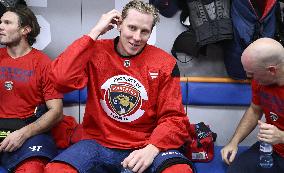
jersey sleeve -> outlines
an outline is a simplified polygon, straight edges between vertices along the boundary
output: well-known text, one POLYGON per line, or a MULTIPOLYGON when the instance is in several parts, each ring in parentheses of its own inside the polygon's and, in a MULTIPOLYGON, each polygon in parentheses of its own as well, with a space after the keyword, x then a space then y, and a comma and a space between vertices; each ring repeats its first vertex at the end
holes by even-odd
POLYGON ((51 63, 48 63, 43 67, 42 72, 41 84, 44 99, 45 101, 55 99, 59 99, 63 98, 63 94, 59 92, 55 89, 54 85, 51 81, 49 77, 51 63))
MULTIPOLYGON (((149 143, 154 145, 162 151, 170 149, 175 149, 181 147, 185 142, 188 138, 189 134, 189 120, 187 116, 184 111, 184 108, 182 104, 180 84, 180 78, 176 76, 175 78, 169 71, 168 73, 164 74, 161 81, 160 87, 158 88, 159 92, 157 106, 158 125, 157 126, 152 133, 148 142, 149 143)), ((173 67, 170 71, 174 71, 173 67)))
POLYGON ((87 65, 88 61, 94 52, 94 41, 88 36, 84 36, 74 42, 62 53, 52 62, 51 68, 50 79, 54 82, 56 89, 62 92, 69 92, 73 90, 80 89, 86 86, 88 80, 87 73, 87 65))

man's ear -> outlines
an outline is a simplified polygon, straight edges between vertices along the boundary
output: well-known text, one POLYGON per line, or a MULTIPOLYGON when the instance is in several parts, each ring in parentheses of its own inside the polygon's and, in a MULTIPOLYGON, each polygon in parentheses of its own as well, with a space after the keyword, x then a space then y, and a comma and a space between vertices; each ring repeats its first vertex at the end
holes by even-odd
POLYGON ((277 70, 276 66, 272 65, 271 65, 267 67, 267 70, 273 75, 275 75, 277 70))
POLYGON ((29 26, 24 26, 23 28, 22 26, 22 31, 23 35, 28 35, 31 31, 31 27, 29 26))
POLYGON ((117 29, 120 33, 121 30, 122 20, 118 20, 116 24, 117 25, 117 29))
POLYGON ((119 21, 117 24, 117 29, 120 33, 121 29, 121 23, 119 21))

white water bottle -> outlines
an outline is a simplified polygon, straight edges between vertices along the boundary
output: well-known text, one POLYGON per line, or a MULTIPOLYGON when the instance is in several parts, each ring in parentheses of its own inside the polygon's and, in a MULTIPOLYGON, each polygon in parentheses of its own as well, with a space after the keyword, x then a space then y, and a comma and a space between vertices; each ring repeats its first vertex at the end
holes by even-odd
POLYGON ((269 143, 260 141, 260 145, 259 152, 260 150, 259 165, 263 168, 271 168, 273 165, 273 159, 272 155, 273 151, 273 146, 270 144, 269 143))

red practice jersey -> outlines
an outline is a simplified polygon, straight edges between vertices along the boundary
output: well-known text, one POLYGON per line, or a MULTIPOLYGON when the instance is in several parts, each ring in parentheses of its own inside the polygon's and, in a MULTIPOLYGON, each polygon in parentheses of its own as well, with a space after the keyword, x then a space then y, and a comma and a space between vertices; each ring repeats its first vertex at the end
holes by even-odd
MULTIPOLYGON (((263 112, 264 112, 267 123, 270 124, 274 125, 281 130, 284 131, 284 86, 270 85, 272 86, 263 86, 259 84, 255 81, 253 79, 252 84, 253 98, 253 103, 261 107, 263 112)), ((284 157, 284 144, 277 144, 273 146, 275 152, 276 152, 283 157, 284 157)))
POLYGON ((110 148, 129 149, 140 148, 150 143, 163 150, 180 147, 188 137, 188 133, 189 121, 183 107, 181 100, 181 94, 179 77, 173 77, 172 72, 176 64, 174 58, 160 49, 150 45, 146 45, 142 52, 137 55, 129 57, 122 57, 115 49, 118 39, 110 39, 93 41, 89 36, 84 36, 70 45, 52 64, 52 70, 51 77, 60 91, 66 92, 88 86, 88 95, 83 124, 84 132, 83 139, 94 139, 99 143, 110 148))
POLYGON ((37 50, 33 49, 26 55, 15 59, 9 56, 6 48, 0 48, 0 118, 26 118, 34 114, 35 109, 38 105, 43 103, 48 100, 53 99, 62 98, 62 94, 56 91, 53 85, 48 77, 51 61, 48 56, 37 50))

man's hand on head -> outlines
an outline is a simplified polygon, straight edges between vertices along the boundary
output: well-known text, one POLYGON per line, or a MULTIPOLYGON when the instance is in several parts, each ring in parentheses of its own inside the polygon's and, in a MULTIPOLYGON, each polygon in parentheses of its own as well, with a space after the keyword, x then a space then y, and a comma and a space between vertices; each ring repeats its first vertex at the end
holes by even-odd
POLYGON ((88 35, 94 40, 96 40, 99 36, 104 34, 115 27, 116 26, 121 23, 122 19, 121 14, 120 12, 114 9, 107 13, 103 14, 100 19, 96 25, 91 31, 88 35))

